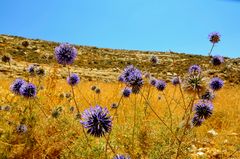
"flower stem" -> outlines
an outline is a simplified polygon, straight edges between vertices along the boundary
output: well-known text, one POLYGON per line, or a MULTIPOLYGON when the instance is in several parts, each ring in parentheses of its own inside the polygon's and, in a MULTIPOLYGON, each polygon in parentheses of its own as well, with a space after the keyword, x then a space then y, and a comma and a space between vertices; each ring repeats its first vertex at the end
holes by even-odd
POLYGON ((215 45, 215 43, 213 43, 213 44, 208 55, 209 56, 211 56, 211 54, 215 45))

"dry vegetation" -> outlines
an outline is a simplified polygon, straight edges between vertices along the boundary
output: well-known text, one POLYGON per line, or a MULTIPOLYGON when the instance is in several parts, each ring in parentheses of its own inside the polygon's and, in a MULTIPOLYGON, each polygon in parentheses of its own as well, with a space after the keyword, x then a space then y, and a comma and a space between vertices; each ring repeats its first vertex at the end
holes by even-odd
MULTIPOLYGON (((47 76, 42 82, 44 89, 38 92, 37 99, 29 101, 22 98, 14 96, 9 90, 9 86, 14 79, 2 78, 0 91, 1 101, 1 105, 7 105, 11 106, 10 111, 0 111, 1 115, 1 127, 0 125, 1 143, 0 150, 1 158, 7 157, 12 158, 57 158, 61 156, 63 158, 105 158, 105 138, 100 138, 88 137, 89 146, 82 132, 82 128, 78 120, 75 119, 76 110, 71 112, 69 108, 75 104, 71 98, 61 97, 61 94, 71 93, 70 87, 65 80, 58 80, 51 76, 47 76), (16 133, 16 126, 22 118, 26 118, 27 125, 31 125, 27 133, 20 135, 16 133), (53 118, 51 115, 54 110, 60 106, 62 110, 58 118, 53 118), (20 114, 31 103, 33 108, 31 115, 27 112, 20 114)), ((118 116, 114 119, 112 132, 109 141, 114 150, 118 153, 128 154, 134 158, 170 158, 175 156, 177 143, 173 143, 169 148, 170 143, 174 141, 173 136, 148 108, 143 98, 139 95, 133 95, 121 101, 118 111, 118 116), (137 99, 137 106, 136 130, 133 150, 132 147, 133 109, 137 99)), ((204 123, 201 127, 193 128, 189 134, 184 140, 182 150, 183 151, 182 158, 198 158, 202 157, 199 152, 204 152, 203 158, 232 158, 236 158, 240 157, 238 152, 234 153, 239 148, 240 138, 239 133, 240 129, 239 125, 240 101, 239 97, 240 91, 239 87, 234 87, 227 86, 218 93, 214 103, 214 111, 213 116, 204 123), (215 136, 207 131, 212 129, 219 134, 215 136)), ((89 82, 83 81, 75 88, 76 92, 76 99, 81 111, 89 107, 89 102, 92 106, 97 104, 108 107, 111 115, 114 115, 116 109, 111 109, 111 103, 118 103, 121 96, 121 90, 125 87, 121 84, 117 83, 89 82), (90 89, 93 84, 101 88, 101 94, 98 95, 90 89)), ((166 101, 171 102, 171 107, 173 114, 175 127, 177 128, 181 121, 183 110, 183 102, 178 87, 170 86, 170 83, 163 95, 151 87, 149 98, 154 110, 168 123, 169 117, 166 101)), ((108 148, 107 156, 111 158, 114 155, 112 151, 108 148)), ((145 86, 142 91, 147 94, 150 86, 145 86)), ((36 77, 32 79, 33 83, 39 83, 36 77)), ((184 100, 189 101, 188 96, 184 100)))
MULTIPOLYGON (((226 62, 219 67, 213 67, 209 62, 209 57, 172 53, 131 51, 123 50, 99 49, 94 47, 76 46, 80 55, 71 67, 71 71, 79 74, 82 79, 78 85, 74 86, 75 98, 73 98, 71 87, 66 83, 67 68, 56 64, 53 54, 53 50, 57 43, 0 35, 0 55, 11 55, 12 59, 11 63, 0 63, 0 69, 1 75, 0 94, 1 98, 0 103, 0 158, 87 158, 91 159, 100 158, 112 158, 117 154, 128 154, 133 159, 141 158, 145 159, 174 158, 179 151, 179 158, 214 158, 219 159, 230 158, 235 159, 240 158, 240 129, 239 125, 240 119, 240 85, 240 68, 239 59, 232 59, 226 58, 226 62), (225 83, 224 88, 217 92, 213 102, 214 106, 213 115, 199 127, 192 127, 182 121, 188 103, 192 100, 192 95, 185 92, 183 98, 180 87, 174 86, 169 82, 163 92, 158 91, 144 79, 145 83, 139 94, 131 94, 129 98, 122 98, 121 94, 125 84, 115 81, 122 69, 129 64, 133 64, 143 71, 148 71, 157 78, 169 80, 175 75, 184 75, 191 64, 199 64, 209 78, 216 76, 221 77, 225 83), (80 113, 91 106, 99 105, 108 108, 113 119, 112 131, 101 138, 94 137, 86 133, 78 119, 74 99, 76 99, 80 113), (37 98, 29 99, 14 95, 8 88, 17 76, 34 83, 38 89, 37 98), (46 75, 42 77, 36 76, 30 77, 25 68, 31 63, 39 63, 46 71, 46 75), (15 130, 21 122, 27 125, 27 133, 19 133, 15 130), (149 55, 155 55, 160 59, 160 63, 152 65, 149 61, 149 55), (96 94, 90 87, 94 85, 101 89, 101 94, 96 94), (112 103, 118 104, 118 110, 111 107, 112 103), (181 138, 181 145, 179 146, 178 138, 181 138), (27 40, 29 44, 23 44, 27 40)), ((194 96, 194 104, 199 100, 194 96)))

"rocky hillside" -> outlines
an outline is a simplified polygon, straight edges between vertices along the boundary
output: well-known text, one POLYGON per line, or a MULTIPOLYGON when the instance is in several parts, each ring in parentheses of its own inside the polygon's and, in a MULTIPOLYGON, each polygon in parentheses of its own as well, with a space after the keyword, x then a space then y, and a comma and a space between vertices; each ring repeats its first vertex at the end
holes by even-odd
MULTIPOLYGON (((209 56, 191 55, 182 53, 166 52, 155 52, 131 50, 122 50, 103 48, 84 46, 75 46, 78 50, 79 55, 71 68, 84 79, 93 80, 101 79, 105 81, 112 81, 116 80, 119 74, 124 67, 130 64, 132 64, 136 66, 144 72, 149 72, 156 77, 167 80, 171 79, 173 75, 181 75, 187 72, 189 66, 193 64, 199 64, 208 76, 218 76, 231 83, 235 83, 240 84, 240 58, 233 59, 225 58, 225 63, 221 66, 216 68, 211 65, 209 56), (160 60, 158 64, 152 64, 149 60, 152 55, 157 56, 160 60)), ((56 66, 59 72, 59 77, 66 77, 68 69, 57 65, 54 56, 54 48, 59 45, 59 43, 34 39, 28 39, 16 36, 0 35, 0 55, 1 59, 5 55, 12 57, 10 64, 8 63, 0 62, 0 74, 8 76, 20 76, 24 74, 28 64, 36 63, 42 66, 48 71, 52 71, 56 66)))

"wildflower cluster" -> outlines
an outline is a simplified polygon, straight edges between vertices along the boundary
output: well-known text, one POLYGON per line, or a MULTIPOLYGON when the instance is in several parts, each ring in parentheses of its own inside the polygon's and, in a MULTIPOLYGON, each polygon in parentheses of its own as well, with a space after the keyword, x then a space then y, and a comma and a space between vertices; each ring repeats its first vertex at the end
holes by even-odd
POLYGON ((122 81, 128 86, 132 88, 132 93, 133 93, 137 94, 140 90, 143 85, 143 79, 141 71, 133 66, 134 65, 129 65, 131 66, 127 66, 122 73, 120 77, 122 77, 122 81))

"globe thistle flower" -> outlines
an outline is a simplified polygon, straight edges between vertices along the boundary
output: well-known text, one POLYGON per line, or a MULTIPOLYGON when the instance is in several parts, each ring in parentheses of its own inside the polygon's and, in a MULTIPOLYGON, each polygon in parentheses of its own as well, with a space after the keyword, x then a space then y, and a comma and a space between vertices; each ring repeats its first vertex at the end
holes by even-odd
POLYGON ((223 86, 224 82, 219 78, 217 77, 213 78, 212 78, 209 84, 209 87, 214 91, 220 90, 223 86))
POLYGON ((213 56, 212 59, 212 64, 215 66, 221 65, 224 61, 224 58, 222 56, 216 55, 217 56, 213 56))
POLYGON ((76 107, 72 106, 68 109, 72 112, 76 109, 74 108, 76 107))
POLYGON ((28 98, 32 98, 36 96, 37 91, 35 85, 31 83, 27 83, 23 84, 20 88, 20 94, 25 97, 28 98))
POLYGON ((96 88, 95 91, 96 94, 100 94, 101 92, 100 88, 96 88))
POLYGON ((126 86, 132 87, 132 91, 133 93, 137 93, 143 85, 143 80, 141 71, 136 68, 132 65, 128 66, 124 69, 124 70, 121 76, 124 78, 124 82, 128 85, 126 86))
POLYGON ((199 118, 203 118, 207 119, 208 118, 212 115, 213 107, 212 103, 209 101, 204 100, 200 100, 199 102, 195 104, 195 113, 199 118))
POLYGON ((10 63, 11 58, 9 56, 5 55, 3 56, 2 56, 1 60, 2 58, 2 62, 6 63, 10 63))
POLYGON ((62 111, 62 107, 60 106, 56 108, 52 111, 52 117, 54 118, 58 118, 60 115, 62 111))
POLYGON ((60 111, 58 109, 54 109, 52 112, 52 117, 54 118, 58 118, 60 115, 60 111))
POLYGON ((157 80, 155 78, 151 78, 149 82, 152 86, 155 86, 157 82, 157 80))
POLYGON ((200 118, 196 115, 194 115, 194 118, 193 116, 191 123, 192 121, 192 125, 197 127, 201 126, 204 120, 204 118, 200 118))
POLYGON ((201 69, 199 65, 193 65, 189 67, 189 74, 197 74, 201 73, 201 69))
POLYGON ((125 88, 122 92, 123 97, 127 97, 125 98, 129 97, 132 92, 130 88, 125 88))
POLYGON ((148 72, 147 71, 144 75, 145 78, 150 79, 151 78, 151 74, 148 72))
POLYGON ((214 91, 208 90, 201 96, 201 99, 205 100, 209 100, 212 101, 215 97, 214 93, 212 92, 214 91))
POLYGON ((118 154, 112 159, 132 159, 130 157, 123 155, 118 154))
POLYGON ((124 78, 121 74, 118 78, 119 83, 120 82, 124 82, 124 78))
POLYGON ((68 98, 72 97, 71 96, 71 93, 65 93, 65 97, 68 98))
POLYGON ((214 44, 219 42, 221 37, 221 35, 220 34, 216 32, 213 32, 209 34, 209 41, 214 44))
POLYGON ((158 89, 156 90, 163 91, 166 87, 166 82, 162 80, 158 80, 155 85, 155 87, 158 89))
POLYGON ((74 86, 78 84, 80 80, 79 76, 76 74, 75 73, 71 74, 71 75, 67 77, 67 81, 69 85, 74 86))
POLYGON ((87 130, 87 133, 96 137, 100 137, 111 131, 112 124, 112 120, 110 116, 109 115, 109 110, 108 112, 107 108, 103 108, 97 105, 98 106, 92 107, 90 108, 85 110, 82 114, 82 120, 80 121, 87 130))
POLYGON ((183 89, 188 92, 190 93, 193 92, 197 92, 203 94, 201 93, 205 92, 206 88, 206 82, 205 78, 202 77, 201 74, 198 74, 196 75, 191 74, 189 75, 184 78, 183 85, 183 89))
POLYGON ((179 77, 175 77, 171 80, 173 85, 175 86, 179 84, 180 84, 180 80, 179 77))
POLYGON ((15 80, 10 87, 10 89, 14 94, 19 95, 20 95, 20 89, 22 85, 26 83, 23 79, 18 78, 18 79, 15 80))
POLYGON ((29 46, 29 42, 25 40, 25 41, 22 42, 22 46, 27 47, 29 46))
POLYGON ((157 64, 159 60, 157 56, 152 55, 150 58, 150 62, 153 64, 157 64))
POLYGON ((27 67, 27 72, 31 75, 33 76, 35 73, 36 66, 33 64, 31 65, 29 65, 28 69, 27 67))
POLYGON ((119 106, 115 103, 112 103, 111 106, 112 109, 115 109, 119 106))
POLYGON ((92 89, 90 90, 95 91, 97 87, 95 85, 90 88, 92 89))
POLYGON ((39 68, 36 70, 36 74, 39 76, 44 76, 45 74, 45 70, 43 68, 39 68))
POLYGON ((26 133, 27 131, 27 126, 23 124, 21 124, 17 126, 16 129, 17 133, 26 133))
POLYGON ((60 44, 58 47, 55 48, 55 56, 57 60, 58 63, 64 65, 69 65, 73 63, 75 58, 76 58, 77 54, 77 52, 76 48, 75 48, 69 44, 65 43, 60 44))

